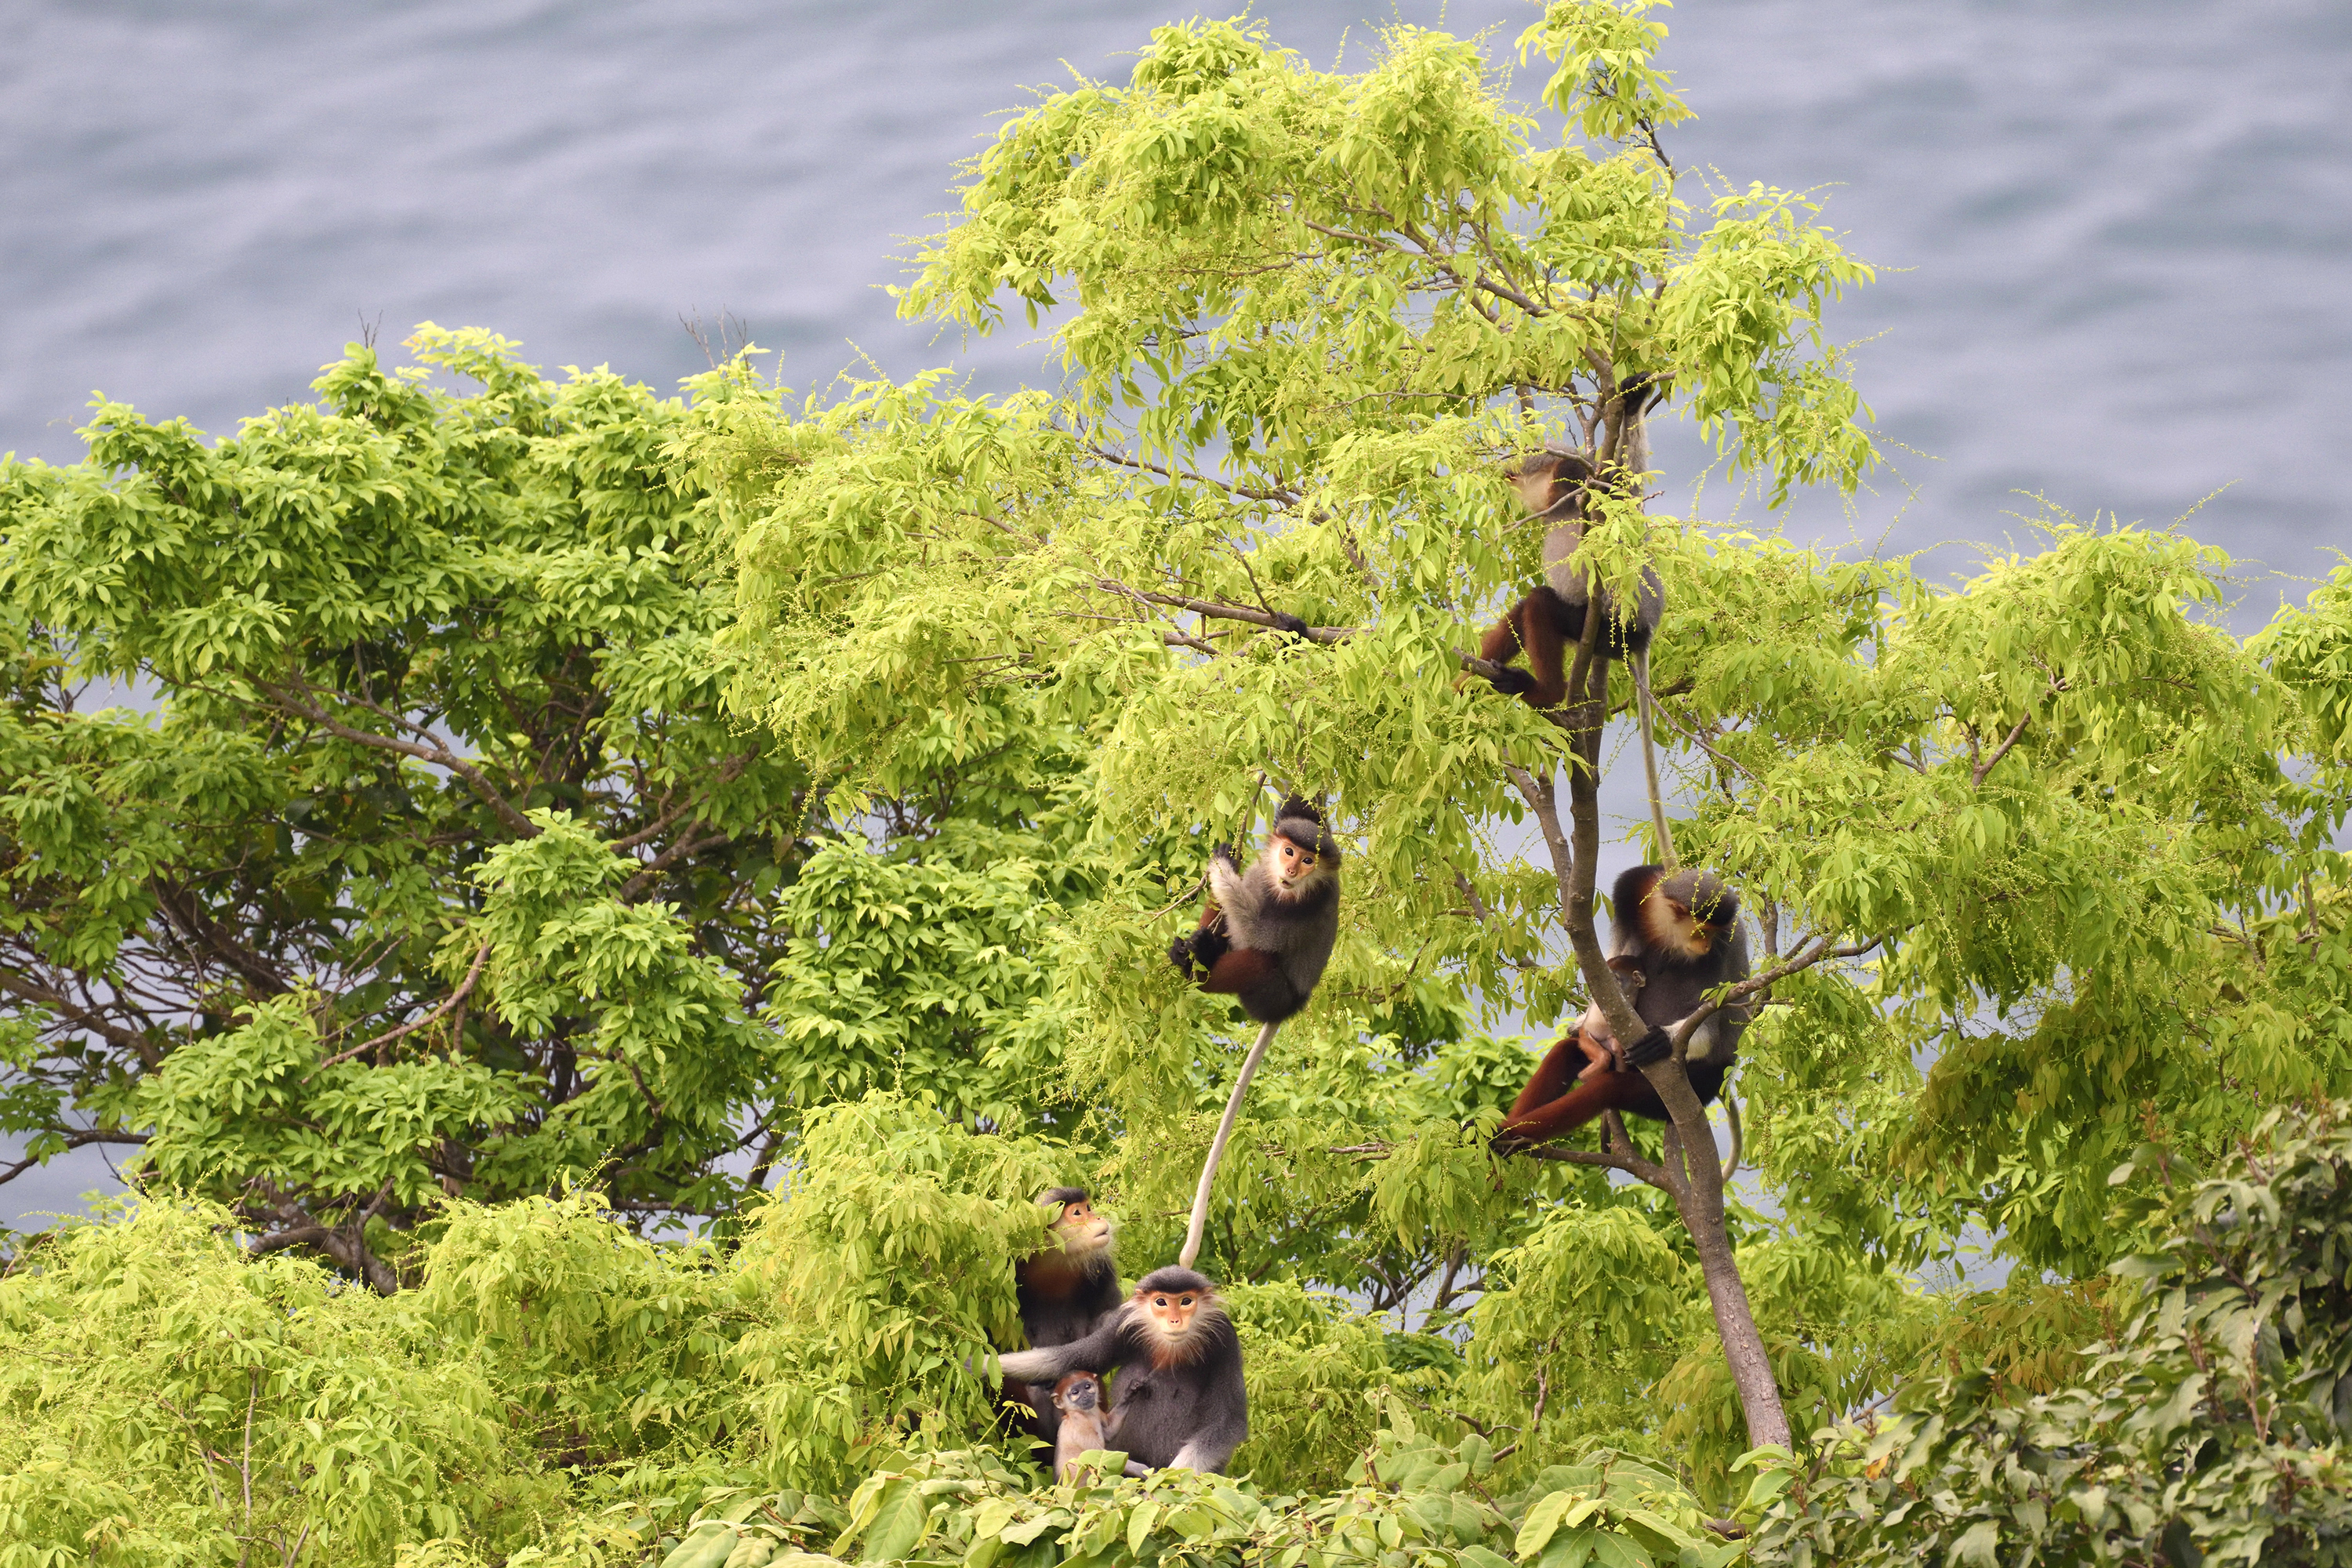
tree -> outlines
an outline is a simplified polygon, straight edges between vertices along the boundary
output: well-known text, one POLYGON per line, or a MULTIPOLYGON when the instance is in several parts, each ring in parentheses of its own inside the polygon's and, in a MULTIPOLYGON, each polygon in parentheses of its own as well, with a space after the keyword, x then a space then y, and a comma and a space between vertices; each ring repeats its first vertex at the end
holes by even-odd
MULTIPOLYGON (((1982 1412, 2081 1388, 2130 1308, 2099 1271, 2168 1234, 2146 1142, 2215 1168, 2273 1102, 2312 1100, 2347 1079, 2352 936, 2341 857, 2352 568, 2247 642, 2218 624, 2230 563, 2181 534, 2052 518, 2041 545, 1951 584, 1607 498, 1583 559, 1622 598, 1649 560, 1669 592, 1655 673, 1682 792, 1675 842, 1740 889, 1765 953, 1739 1079, 1756 1201, 1728 1196, 1679 1067, 1654 1069, 1676 1123, 1537 1152, 1491 1143, 1528 1054, 1482 1030, 1624 1003, 1597 959, 1598 791, 1628 695, 1588 656, 1556 715, 1493 694, 1465 648, 1534 574, 1537 544, 1497 469, 1543 442, 1629 451, 1616 392, 1650 371, 1762 492, 1854 481, 1871 455, 1862 410, 1820 311, 1865 273, 1796 197, 1757 187, 1693 214, 1664 143, 1677 115, 1649 6, 1559 4, 1525 39, 1574 130, 1556 147, 1473 43, 1400 27, 1361 74, 1317 73, 1244 23, 1160 28, 1125 87, 1085 83, 1016 117, 968 172, 964 221, 923 247, 907 308, 987 330, 1011 293, 1058 319, 1066 385, 992 401, 939 374, 802 400, 721 366, 674 406, 598 376, 555 386, 470 339, 481 395, 442 399, 356 354, 328 376, 326 411, 286 410, 221 448, 107 417, 91 466, 6 472, 0 577, 21 640, 7 847, 12 1126, 142 1138, 158 1247, 239 1268, 218 1232, 320 1248, 346 1273, 419 1289, 367 1309, 479 1361, 527 1443, 514 1473, 570 1478, 550 1557, 646 1547, 714 1489, 693 1561, 747 1524, 818 1550, 1117 1558, 1180 1549, 1517 1554, 1535 1568, 1602 1552, 1699 1557, 1848 1478, 1835 1426, 1931 1369, 1993 1369, 1982 1412), (1168 1478, 1027 1500, 1017 1458, 987 1450, 985 1350, 1011 1342, 1010 1261, 1037 1240, 1036 1185, 1085 1179, 1119 1213, 1129 1273, 1171 1257, 1247 1026, 1160 956, 1192 917, 1206 855, 1291 789, 1322 797, 1348 843, 1346 929, 1315 1005, 1282 1028, 1218 1179, 1204 1267, 1232 1288, 1258 1413, 1242 1487, 1168 1478), (564 699, 605 750, 572 803, 499 726, 527 628, 596 641, 593 689, 564 699), (417 819, 332 839, 280 819, 393 739, 417 819), (278 991, 189 958, 153 877, 215 887, 207 919, 245 952, 299 951, 278 991), (559 576, 543 557, 617 490, 665 520, 559 576), (155 721, 86 714, 65 699, 79 670, 153 682, 155 721), (1976 1226, 2019 1271, 2000 1292, 1925 1289, 1976 1226), (725 1217, 703 1243, 652 1249, 613 1225, 704 1210, 725 1217), (397 393, 424 401, 379 468, 343 457, 397 393), (341 976, 398 930, 400 986, 376 999, 341 976), (391 659, 341 621, 416 599, 391 659), (417 581, 499 584, 429 602, 389 567, 425 554, 417 581), (787 1194, 762 1201, 724 1163, 739 1144, 787 1194), (508 531, 434 557, 468 507, 508 531), (595 430, 633 456, 607 469, 565 458, 595 430)), ((10 1342, 128 1402, 143 1384, 58 1329, 128 1266, 82 1231, 18 1251, 0 1298, 10 1342)), ((27 1374, 16 1405, 47 1426, 28 1490, 82 1540, 71 1462, 110 1428, 27 1374)), ((226 1454, 234 1376, 184 1440, 226 1454)), ((289 1372, 252 1408, 292 1421, 307 1372, 289 1372)))
POLYGON ((2029 1399, 2003 1398, 1982 1371, 1917 1382, 1905 1391, 1899 1415, 1844 1428, 1769 1526, 1759 1552, 1769 1561, 1907 1563, 1933 1554, 1957 1561, 2342 1563, 2352 1547, 2352 1476, 2347 1476, 2342 1439, 2352 1427, 2352 1301, 2342 1262, 2352 1238, 2352 1136, 2340 1101, 2310 1114, 2272 1112, 2212 1177, 2202 1179, 2170 1150, 2148 1144, 2116 1177, 2153 1177, 2155 1250, 2116 1261, 2116 1275, 2139 1283, 2127 1320, 2067 1385, 2029 1399))
MULTIPOLYGON (((893 1082, 908 1058, 950 1114, 1008 1124, 1037 1113, 1055 1042, 1023 934, 1085 875, 1048 828, 1008 847, 1003 829, 1062 810, 1054 735, 1017 725, 983 747, 920 749, 919 797, 892 805, 876 845, 830 831, 799 762, 722 710, 730 563, 691 468, 665 454, 695 416, 602 371, 548 383, 489 335, 425 327, 415 368, 389 374, 359 344, 317 383, 322 405, 276 410, 218 445, 101 403, 87 465, 0 471, 0 580, 11 681, 1 729, 0 868, 10 887, 0 945, 8 1086, 0 1123, 30 1145, 5 1177, 77 1144, 136 1145, 146 1178, 232 1202, 261 1251, 308 1247, 387 1290, 400 1238, 446 1194, 501 1200, 595 1173, 618 1209, 647 1217, 729 1215, 768 1177, 805 1106, 893 1082), (468 396, 431 389, 435 368, 481 383, 468 396)), ((714 410, 733 384, 714 375, 697 393, 714 410)))
MULTIPOLYGON (((741 491, 743 701, 845 780, 883 764, 908 706, 946 715, 1003 686, 1042 689, 1095 733, 1101 827, 1127 856, 1062 972, 1096 976, 1073 1068, 1153 1143, 1199 1146, 1192 1026, 1212 1014, 1152 962, 1214 838, 1241 836, 1270 785, 1330 799, 1351 837, 1348 936, 1319 1008, 1284 1037, 1294 1063, 1382 1034, 1423 997, 1553 1018, 1580 985, 1623 1031, 1633 1026, 1592 931, 1603 724, 1622 706, 1581 652, 1567 708, 1543 716, 1485 694, 1465 647, 1531 569, 1536 542, 1496 473, 1508 455, 1564 440, 1604 468, 1627 447, 1621 387, 1637 371, 1670 380, 1676 403, 1771 500, 1800 483, 1854 484, 1873 456, 1843 353, 1821 333, 1824 302, 1867 275, 1796 195, 1756 186, 1691 211, 1662 139, 1687 112, 1651 58, 1664 31, 1644 5, 1555 4, 1520 42, 1555 63, 1543 94, 1574 132, 1546 147, 1470 43, 1401 27, 1360 76, 1318 73, 1245 22, 1159 28, 1126 88, 1084 83, 1016 116, 967 171, 962 222, 923 247, 905 309, 989 331, 1010 294, 1032 315, 1059 308, 1066 390, 996 402, 952 395, 938 379, 866 388, 746 455, 767 493, 741 491), (1551 875, 1532 876, 1497 837, 1532 814, 1551 875)), ((1762 929, 1760 1068, 1800 1077, 1851 1064, 1880 1099, 1868 1109, 1770 1100, 1758 1137, 1774 1176, 1797 1173, 1786 1139, 1864 1140, 1906 1172, 1856 1236, 1852 1186, 1789 1194, 1887 1261, 1916 1261, 1975 1214, 2005 1226, 2025 1261, 2093 1267, 2103 1174, 2141 1110, 2105 1089, 2158 1069, 2200 1128, 2235 1127, 2223 1075, 2198 1060, 2199 1008, 2237 969, 2252 917, 2308 863, 2308 803, 2279 772, 2283 689, 2195 607, 2217 597, 2221 556, 2174 536, 2053 522, 2051 550, 1948 591, 1890 562, 1843 566, 1769 539, 1643 514, 1636 484, 1605 505, 1579 557, 1626 598, 1645 557, 1665 576, 1669 611, 1655 658, 1693 811, 1676 828, 1686 853, 1740 887, 1762 929), (2017 1156, 2006 1120, 2074 1153, 2017 1156), (1921 1049, 1938 1061, 1916 1116, 1906 1093, 1921 1049)), ((1755 1440, 1790 1436, 1733 1258, 1711 1138, 1675 1064, 1651 1075, 1677 1120, 1666 1144, 1538 1152, 1630 1173, 1667 1192, 1691 1237, 1755 1440)), ((1291 1181, 1323 1151, 1380 1146, 1376 1114, 1333 1106, 1320 1123, 1265 1128, 1291 1181)), ((2230 1066, 2280 1091, 2322 1083, 2336 1047, 2275 1030, 2230 1066)), ((1496 1230, 1482 1156, 1445 1175, 1451 1240, 1496 1230)), ((1164 1209, 1186 1161, 1133 1173, 1164 1209)))

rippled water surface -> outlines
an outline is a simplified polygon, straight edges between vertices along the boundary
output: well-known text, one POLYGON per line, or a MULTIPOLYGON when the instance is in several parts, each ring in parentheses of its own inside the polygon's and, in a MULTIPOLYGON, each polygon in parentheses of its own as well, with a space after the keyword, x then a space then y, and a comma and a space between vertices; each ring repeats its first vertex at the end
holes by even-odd
MULTIPOLYGON (((1184 9, 1130 2, 614 5, 0 2, 0 449, 68 461, 93 389, 222 434, 264 405, 295 399, 365 319, 394 342, 416 321, 493 327, 545 365, 604 363, 664 387, 706 363, 678 318, 733 311, 800 386, 824 382, 864 355, 902 377, 960 349, 897 320, 880 290, 903 237, 936 227, 954 166, 1028 87, 1126 70, 1118 55, 1184 9)), ((1685 167, 1819 191, 1853 247, 1888 270, 1834 314, 1899 463, 1852 512, 1820 496, 1791 504, 1793 532, 1894 550, 2018 534, 2032 491, 2074 510, 2165 523, 2220 490, 2188 526, 2250 563, 2236 622, 2248 630, 2352 542, 2346 416, 2352 412, 2352 7, 2314 0, 1682 0, 1664 58, 1702 117, 1668 143, 1685 167)), ((1375 20, 1503 29, 1496 54, 1535 12, 1519 4, 1279 0, 1260 9, 1280 40, 1328 66, 1375 20)), ((0 1216, 60 1205, 107 1175, 101 1163, 63 1163, 0 1188, 0 1216)), ((964 355, 981 385, 1003 389, 1045 374, 1043 348, 1015 333, 964 355)), ((1694 470, 1696 443, 1668 436, 1661 460, 1694 470)), ((1702 510, 1722 517, 1738 499, 1717 485, 1702 510)))

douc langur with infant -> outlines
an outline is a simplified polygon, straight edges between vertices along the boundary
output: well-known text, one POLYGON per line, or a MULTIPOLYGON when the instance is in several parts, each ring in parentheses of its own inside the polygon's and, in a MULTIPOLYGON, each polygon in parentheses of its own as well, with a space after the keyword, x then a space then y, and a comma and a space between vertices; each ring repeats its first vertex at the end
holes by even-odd
MULTIPOLYGON (((1630 1045, 1614 1040, 1598 1006, 1591 1006, 1573 1030, 1551 1047, 1498 1130, 1498 1142, 1550 1142, 1614 1109, 1662 1122, 1671 1118, 1639 1067, 1663 1059, 1671 1051, 1670 1031, 1701 1007, 1717 988, 1747 980, 1751 973, 1749 952, 1736 895, 1711 873, 1644 865, 1620 875, 1612 890, 1612 950, 1608 961, 1648 1033, 1630 1045)), ((1702 1106, 1717 1100, 1749 1018, 1747 1004, 1730 1000, 1703 1019, 1685 1044, 1685 1068, 1702 1106)))
MULTIPOLYGON (((1114 1227, 1109 1218, 1095 1211, 1086 1188, 1071 1186, 1045 1190, 1035 1201, 1056 1210, 1049 1224, 1054 1245, 1015 1265, 1016 1297, 1025 1335, 1032 1346, 1061 1346, 1086 1338, 1125 1302, 1112 1253, 1114 1227)), ((1031 1388, 1008 1380, 1005 1398, 1025 1409, 1017 1425, 1043 1442, 1055 1442, 1062 1417, 1060 1403, 1050 1384, 1031 1388)))
POLYGON ((1168 1266, 1145 1276, 1128 1302, 1091 1334, 1073 1343, 1019 1352, 1001 1357, 1006 1380, 1057 1385, 1073 1373, 1112 1373, 1116 1407, 1106 1419, 1108 1437, 1136 1463, 1148 1468, 1222 1471, 1248 1433, 1240 1342, 1210 1279, 1188 1268, 1168 1266))

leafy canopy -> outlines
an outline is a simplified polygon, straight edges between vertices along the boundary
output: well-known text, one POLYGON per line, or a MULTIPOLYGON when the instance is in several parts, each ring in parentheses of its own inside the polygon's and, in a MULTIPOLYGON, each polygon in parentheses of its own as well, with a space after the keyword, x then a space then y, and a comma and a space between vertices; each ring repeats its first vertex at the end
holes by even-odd
MULTIPOLYGON (((1316 72, 1248 21, 1160 28, 1125 85, 1082 83, 1017 115, 965 173, 962 220, 919 251, 905 308, 975 331, 1052 310, 1064 383, 1003 400, 966 396, 945 373, 800 398, 722 366, 669 402, 600 372, 547 380, 488 335, 422 330, 408 370, 354 348, 318 391, 216 445, 102 404, 87 465, 0 469, 0 596, 10 671, 0 782, 1 1122, 42 1158, 81 1142, 134 1144, 155 1200, 16 1253, 0 1293, 19 1533, 77 1553, 314 1538, 375 1561, 435 1536, 516 1561, 630 1561, 707 1510, 677 1548, 726 1562, 751 1535, 886 1562, 1274 1551, 1286 1567, 1397 1552, 1550 1568, 1725 1552, 1707 1517, 1781 1510, 1749 1552, 1983 1550, 2045 1529, 1990 1492, 2022 1431, 2063 1430, 2068 1452, 2179 1457, 2176 1426, 2120 1427, 2207 1353, 2204 1321, 2139 1317, 2099 1271, 2183 1232, 2144 1142, 2218 1167, 2267 1107, 2345 1082, 2352 941, 2341 857, 2352 567, 2247 642, 2220 626, 2230 563, 2180 534, 2053 518, 2040 545, 1950 584, 1603 495, 1580 561, 1622 595, 1648 560, 1668 590, 1654 663, 1683 854, 1738 887, 1776 981, 1737 1075, 1751 1173, 1727 1226, 1801 1464, 1739 1467, 1747 1436, 1691 1235, 1651 1193, 1570 1162, 1497 1159, 1486 1141, 1550 1028, 1586 1000, 1559 932, 1579 910, 1553 782, 1577 766, 1562 727, 1486 689, 1462 652, 1535 574, 1541 532, 1513 506, 1500 464, 1548 443, 1636 461, 1626 380, 1647 374, 1763 497, 1859 483, 1874 454, 1827 304, 1869 274, 1801 197, 1762 187, 1698 195, 1673 165, 1659 6, 1563 0, 1519 40, 1548 110, 1524 111, 1476 43, 1396 27, 1362 72, 1316 72), (1293 788, 1323 798, 1348 846, 1342 942, 1314 1006, 1282 1029, 1215 1189, 1204 1266, 1232 1286, 1253 1380, 1247 1486, 1181 1477, 1031 1495, 1032 1471, 987 1446, 983 1350, 1013 1342, 1009 1265, 1040 1241, 1037 1186, 1084 1179, 1120 1215, 1130 1273, 1169 1257, 1247 1025, 1159 957, 1192 918, 1205 858, 1293 788), (1923 1397, 1950 1416, 1916 1458, 1948 1490, 1897 1520, 1868 1436, 1808 1441, 1927 1366, 1998 1376, 1923 1397), (1925 1292, 1977 1226, 2020 1270, 2003 1292, 1925 1292), (372 1513, 316 1489, 363 1452, 372 1513), (690 1247, 628 1233, 685 1215, 721 1222, 690 1247)), ((2199 1551, 2244 1552, 2263 1464, 2325 1466, 2250 1393, 2225 1477, 2082 1525, 2105 1544, 2217 1521, 2199 1551)), ((2211 1332, 2271 1323, 2342 1316, 2309 1269, 2211 1332)))

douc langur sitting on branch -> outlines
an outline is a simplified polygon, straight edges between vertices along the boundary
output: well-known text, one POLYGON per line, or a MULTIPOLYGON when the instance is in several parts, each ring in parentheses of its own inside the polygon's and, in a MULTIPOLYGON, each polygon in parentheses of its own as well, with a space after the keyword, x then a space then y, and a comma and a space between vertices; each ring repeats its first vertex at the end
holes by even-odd
MULTIPOLYGON (((1669 874, 1662 867, 1645 864, 1622 872, 1612 889, 1612 944, 1609 961, 1648 1032, 1630 1047, 1612 1039, 1597 1005, 1548 1053, 1498 1130, 1497 1142, 1540 1142, 1556 1139, 1613 1109, 1663 1122, 1671 1117, 1638 1067, 1663 1058, 1671 1048, 1668 1033, 1706 1002, 1710 991, 1750 977, 1749 952, 1736 895, 1711 873, 1691 870, 1669 874)), ((1734 1001, 1711 1013, 1692 1033, 1684 1054, 1686 1074, 1702 1106, 1717 1100, 1748 1020, 1748 1005, 1734 1001)))
POLYGON ((1169 1266, 1147 1275, 1120 1310, 1086 1339, 1067 1345, 1018 1352, 1001 1358, 1006 1380, 1055 1384, 1072 1372, 1115 1373, 1118 1444, 1134 1461, 1150 1468, 1221 1471, 1247 1435, 1247 1410, 1239 1340, 1210 1279, 1188 1268, 1169 1266))
MULTIPOLYGON (((1017 1301, 1024 1331, 1031 1346, 1055 1346, 1083 1339, 1124 1303, 1111 1251, 1114 1231, 1110 1219, 1094 1211, 1086 1188, 1059 1186, 1041 1193, 1035 1201, 1059 1209, 1049 1224, 1055 1245, 1015 1265, 1017 1301)), ((1042 1441, 1055 1441, 1059 1417, 1049 1387, 1036 1387, 1024 1393, 1020 1384, 1007 1384, 1006 1397, 1027 1407, 1018 1425, 1042 1441)))
POLYGON ((1338 931, 1339 849, 1317 810, 1293 796, 1283 804, 1258 855, 1245 869, 1236 864, 1228 847, 1219 845, 1209 868, 1211 897, 1194 933, 1171 942, 1169 958, 1188 979, 1198 973, 1202 991, 1234 995, 1250 1017, 1262 1024, 1280 1023, 1305 1008, 1328 962, 1338 931))

